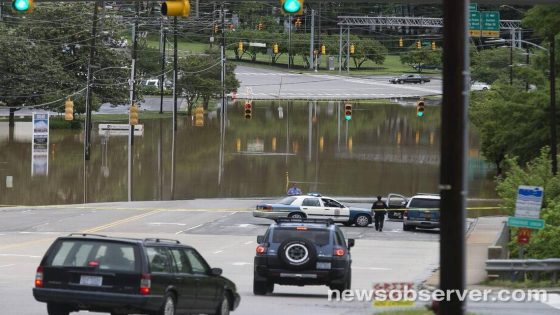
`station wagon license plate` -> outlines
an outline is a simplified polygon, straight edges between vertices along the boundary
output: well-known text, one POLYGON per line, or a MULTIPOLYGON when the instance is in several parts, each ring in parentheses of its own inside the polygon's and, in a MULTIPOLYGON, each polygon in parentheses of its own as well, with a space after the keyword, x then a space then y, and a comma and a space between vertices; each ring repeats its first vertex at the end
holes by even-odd
POLYGON ((80 278, 80 285, 93 286, 102 286, 102 279, 104 279, 100 276, 92 276, 82 275, 80 278))
POLYGON ((316 268, 319 269, 331 269, 331 262, 317 262, 316 268))

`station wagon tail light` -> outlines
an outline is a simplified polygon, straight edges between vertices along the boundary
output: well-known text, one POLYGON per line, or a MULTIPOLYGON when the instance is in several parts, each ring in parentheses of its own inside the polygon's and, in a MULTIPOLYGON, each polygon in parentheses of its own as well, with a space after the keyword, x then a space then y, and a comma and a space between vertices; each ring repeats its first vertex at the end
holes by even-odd
POLYGON ((333 254, 335 256, 344 256, 345 254, 345 250, 341 248, 335 248, 333 254))
POLYGON ((89 261, 88 264, 88 266, 93 267, 97 267, 99 266, 99 262, 94 260, 93 261, 89 261))
POLYGON ((43 271, 43 267, 41 266, 40 265, 37 269, 36 273, 35 282, 35 287, 43 287, 43 275, 44 277, 43 271))
POLYGON ((266 247, 262 245, 258 245, 256 248, 256 253, 258 254, 262 254, 266 253, 267 248, 266 247))
POLYGON ((141 295, 147 295, 150 293, 151 283, 151 276, 148 274, 142 274, 140 283, 140 287, 139 291, 141 295))
POLYGON ((296 227, 296 230, 307 230, 307 227, 303 226, 300 226, 296 227))

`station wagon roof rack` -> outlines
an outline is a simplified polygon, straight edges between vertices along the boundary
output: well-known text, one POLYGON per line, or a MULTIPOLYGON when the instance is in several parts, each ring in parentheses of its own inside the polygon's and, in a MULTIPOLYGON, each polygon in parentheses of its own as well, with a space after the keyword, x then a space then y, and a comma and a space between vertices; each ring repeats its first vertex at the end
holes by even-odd
POLYGON ((104 237, 108 237, 105 235, 89 233, 71 233, 67 236, 89 236, 104 237))
POLYGON ((146 238, 145 237, 144 242, 154 242, 158 243, 163 242, 173 243, 177 244, 181 244, 180 241, 172 239, 160 238, 146 238))
POLYGON ((333 225, 334 221, 331 219, 310 219, 282 218, 278 218, 274 220, 277 224, 286 223, 315 223, 324 224, 327 226, 333 225))

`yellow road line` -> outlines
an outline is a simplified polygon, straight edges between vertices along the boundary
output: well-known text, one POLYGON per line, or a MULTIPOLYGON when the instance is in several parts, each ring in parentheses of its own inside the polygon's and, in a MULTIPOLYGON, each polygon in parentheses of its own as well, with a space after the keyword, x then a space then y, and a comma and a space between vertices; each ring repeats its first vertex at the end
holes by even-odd
POLYGON ((83 233, 93 233, 97 232, 126 223, 127 223, 158 213, 165 211, 161 209, 157 209, 152 211, 138 215, 119 220, 103 225, 95 227, 81 231, 83 233))

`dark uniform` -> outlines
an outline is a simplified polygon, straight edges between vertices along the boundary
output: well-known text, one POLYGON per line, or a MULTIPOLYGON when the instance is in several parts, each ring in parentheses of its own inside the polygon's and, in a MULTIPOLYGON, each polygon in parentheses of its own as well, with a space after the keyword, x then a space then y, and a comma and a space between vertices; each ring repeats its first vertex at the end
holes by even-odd
POLYGON ((382 231, 383 228, 384 218, 387 211, 385 210, 388 208, 386 203, 381 200, 378 196, 378 200, 374 202, 371 209, 372 209, 374 213, 375 227, 377 231, 382 231))

